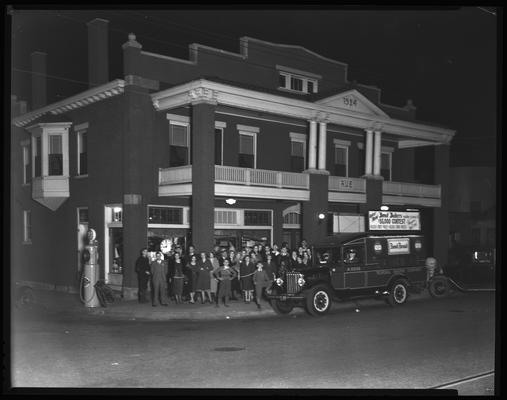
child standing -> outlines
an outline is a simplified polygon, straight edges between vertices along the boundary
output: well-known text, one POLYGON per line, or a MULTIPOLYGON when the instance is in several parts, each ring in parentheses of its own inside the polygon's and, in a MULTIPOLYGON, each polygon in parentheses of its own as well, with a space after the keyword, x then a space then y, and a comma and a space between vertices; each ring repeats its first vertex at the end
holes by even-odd
POLYGON ((269 287, 272 281, 268 275, 263 269, 263 263, 259 261, 256 265, 257 269, 253 276, 253 282, 255 287, 256 297, 256 302, 258 309, 261 309, 260 301, 263 293, 263 288, 269 287))

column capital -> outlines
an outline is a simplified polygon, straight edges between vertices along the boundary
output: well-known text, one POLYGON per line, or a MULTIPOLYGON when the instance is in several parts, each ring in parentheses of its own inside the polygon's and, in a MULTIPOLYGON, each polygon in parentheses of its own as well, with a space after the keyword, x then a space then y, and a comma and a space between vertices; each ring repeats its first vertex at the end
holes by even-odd
POLYGON ((326 112, 319 111, 314 114, 313 120, 320 123, 325 123, 329 122, 329 118, 330 114, 326 112))
POLYGON ((368 128, 364 129, 367 131, 373 131, 378 132, 383 130, 383 123, 376 121, 372 122, 371 122, 368 128))
POLYGON ((188 93, 192 105, 203 103, 211 104, 213 105, 217 105, 218 92, 207 88, 199 87, 200 88, 191 89, 188 93))

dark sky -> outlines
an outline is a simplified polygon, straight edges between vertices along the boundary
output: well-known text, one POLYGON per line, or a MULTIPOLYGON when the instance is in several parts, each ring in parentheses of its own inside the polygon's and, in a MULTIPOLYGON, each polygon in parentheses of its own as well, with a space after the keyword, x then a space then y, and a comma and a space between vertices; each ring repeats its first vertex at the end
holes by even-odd
POLYGON ((417 108, 417 119, 444 125, 458 131, 451 147, 451 164, 456 165, 496 165, 497 110, 497 10, 490 7, 469 7, 450 9, 354 9, 236 9, 150 10, 130 9, 100 10, 29 10, 15 7, 12 18, 12 94, 30 101, 30 54, 35 50, 48 52, 48 101, 53 102, 87 89, 87 22, 97 17, 109 20, 110 38, 111 79, 121 78, 122 45, 131 31, 135 33, 144 50, 175 57, 188 58, 188 44, 195 42, 239 53, 239 37, 248 36, 272 42, 302 46, 323 56, 348 64, 348 80, 381 87, 383 103, 402 106, 411 98, 417 108))

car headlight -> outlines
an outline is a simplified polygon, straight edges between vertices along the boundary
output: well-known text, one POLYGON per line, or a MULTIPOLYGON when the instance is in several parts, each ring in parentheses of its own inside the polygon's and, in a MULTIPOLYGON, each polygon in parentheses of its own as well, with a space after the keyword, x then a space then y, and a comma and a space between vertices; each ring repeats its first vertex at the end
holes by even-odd
POLYGON ((298 278, 297 282, 299 286, 303 286, 305 284, 305 280, 302 275, 298 278))
POLYGON ((276 279, 276 283, 278 286, 282 286, 284 281, 280 278, 278 278, 276 279))

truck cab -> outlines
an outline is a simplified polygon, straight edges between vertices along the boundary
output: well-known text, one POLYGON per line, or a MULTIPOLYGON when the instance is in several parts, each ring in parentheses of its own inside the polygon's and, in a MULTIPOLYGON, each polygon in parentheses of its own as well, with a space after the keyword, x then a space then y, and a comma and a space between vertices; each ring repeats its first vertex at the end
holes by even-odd
POLYGON ((277 313, 288 313, 295 307, 304 307, 310 315, 322 315, 329 311, 333 300, 342 301, 359 297, 384 297, 390 305, 400 305, 406 302, 409 290, 421 291, 427 281, 426 254, 423 235, 413 234, 383 234, 358 233, 354 234, 342 234, 326 238, 312 247, 311 263, 305 268, 284 271, 267 291, 266 295, 277 313))

